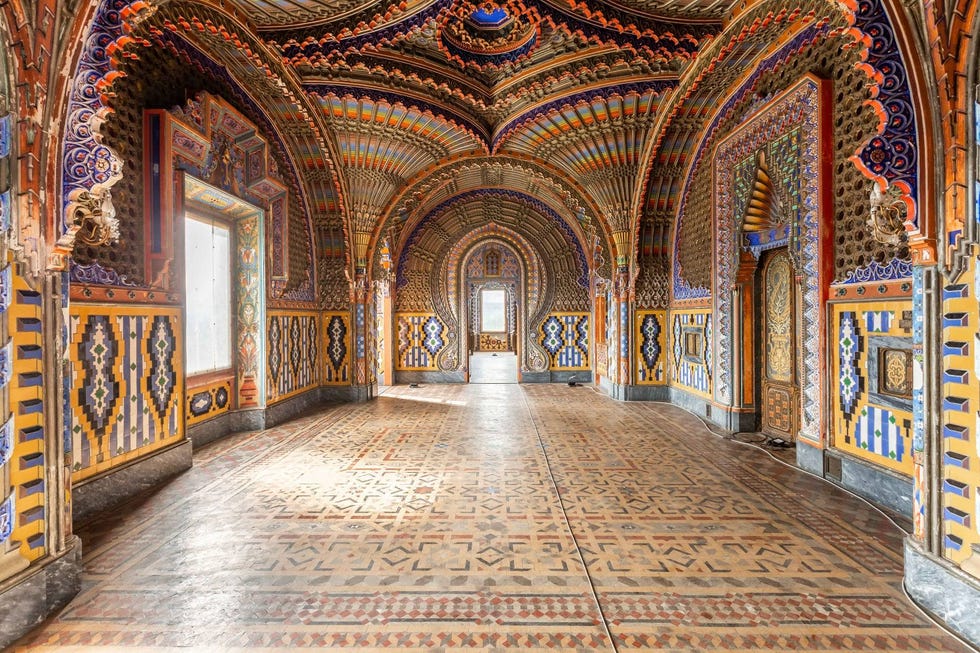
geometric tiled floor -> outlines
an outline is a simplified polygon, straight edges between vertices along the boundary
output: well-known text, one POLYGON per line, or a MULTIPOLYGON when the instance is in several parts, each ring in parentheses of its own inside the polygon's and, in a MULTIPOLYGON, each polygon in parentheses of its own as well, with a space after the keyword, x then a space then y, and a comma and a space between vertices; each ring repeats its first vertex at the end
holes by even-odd
POLYGON ((696 651, 964 651, 968 650, 923 618, 902 594, 901 531, 861 502, 817 479, 777 463, 764 453, 708 434, 696 419, 670 405, 614 402, 588 388, 563 385, 432 385, 419 388, 395 387, 368 404, 339 406, 264 432, 233 436, 195 453, 195 467, 150 497, 82 530, 85 566, 83 591, 69 606, 19 643, 20 650, 265 650, 342 647, 391 650, 696 651))

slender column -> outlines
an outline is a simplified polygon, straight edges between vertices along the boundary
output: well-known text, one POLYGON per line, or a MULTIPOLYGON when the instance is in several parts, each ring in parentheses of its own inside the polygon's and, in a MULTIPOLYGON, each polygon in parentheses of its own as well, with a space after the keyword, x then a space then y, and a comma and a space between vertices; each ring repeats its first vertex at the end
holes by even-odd
POLYGON ((374 354, 369 345, 373 340, 371 332, 372 324, 371 317, 373 296, 364 271, 358 271, 352 284, 351 320, 352 328, 353 398, 359 402, 372 398, 375 394, 374 354))

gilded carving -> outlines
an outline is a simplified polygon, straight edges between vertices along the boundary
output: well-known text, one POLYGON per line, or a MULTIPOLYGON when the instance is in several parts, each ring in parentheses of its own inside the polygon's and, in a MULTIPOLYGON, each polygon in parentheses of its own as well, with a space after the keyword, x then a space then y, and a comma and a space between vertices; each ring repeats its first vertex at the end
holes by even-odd
POLYGON ((77 190, 71 194, 68 209, 72 225, 76 228, 75 239, 86 245, 93 246, 99 246, 111 244, 119 238, 119 225, 112 202, 110 189, 99 191, 77 190))
POLYGON ((870 210, 868 220, 868 224, 876 241, 884 244, 897 245, 901 243, 902 235, 906 232, 905 223, 907 212, 907 207, 903 198, 903 193, 897 185, 888 185, 883 192, 879 184, 873 183, 870 195, 870 210))
POLYGON ((772 261, 768 268, 766 278, 766 342, 766 374, 771 381, 792 382, 792 303, 791 298, 792 268, 787 256, 781 255, 772 261))

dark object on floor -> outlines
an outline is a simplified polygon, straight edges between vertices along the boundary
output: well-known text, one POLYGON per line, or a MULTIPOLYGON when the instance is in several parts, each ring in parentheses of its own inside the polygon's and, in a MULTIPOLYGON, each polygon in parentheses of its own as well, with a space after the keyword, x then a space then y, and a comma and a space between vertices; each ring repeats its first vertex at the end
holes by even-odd
POLYGON ((411 388, 418 388, 420 387, 419 383, 410 383, 409 386, 411 388))
POLYGON ((765 443, 769 446, 780 448, 795 448, 795 443, 776 437, 778 438, 771 438, 765 443))
POLYGON ((569 387, 575 387, 579 385, 576 381, 574 375, 570 377, 569 378, 567 383, 569 387))

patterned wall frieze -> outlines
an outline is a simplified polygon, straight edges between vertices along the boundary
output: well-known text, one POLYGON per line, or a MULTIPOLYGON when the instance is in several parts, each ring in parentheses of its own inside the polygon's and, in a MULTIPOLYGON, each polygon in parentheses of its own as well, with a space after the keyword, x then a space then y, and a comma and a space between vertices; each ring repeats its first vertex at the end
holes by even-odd
POLYGON ((635 322, 634 347, 636 354, 635 366, 636 384, 641 385, 665 385, 667 381, 667 359, 669 355, 667 348, 667 335, 669 331, 666 310, 637 310, 635 314, 635 322))
POLYGON ((437 357, 446 345, 447 331, 445 324, 434 314, 416 313, 395 313, 396 370, 409 371, 434 371, 438 369, 437 357))
POLYGON ((669 365, 671 385, 678 386, 708 399, 712 399, 712 313, 710 309, 686 310, 675 309, 670 312, 669 365))
POLYGON ((323 357, 325 373, 323 379, 323 385, 349 385, 352 380, 350 366, 351 341, 349 323, 350 325, 350 312, 327 312, 322 315, 323 333, 323 357))
POLYGON ((883 281, 859 284, 832 284, 827 295, 829 300, 838 301, 848 300, 853 301, 861 301, 900 298, 910 298, 913 293, 913 283, 911 278, 894 281, 883 281))
POLYGON ((830 361, 828 382, 833 384, 831 395, 839 397, 830 406, 832 417, 832 446, 875 464, 912 477, 912 394, 913 390, 912 299, 898 301, 836 302, 829 306, 831 342, 836 344, 836 351, 828 352, 830 361))
POLYGON ((539 327, 539 343, 550 356, 550 367, 551 371, 564 370, 590 370, 589 315, 578 313, 551 313, 539 327))
POLYGON ((86 304, 74 302, 69 311, 72 391, 70 395, 73 462, 73 481, 77 482, 158 450, 183 438, 183 403, 185 399, 180 309, 175 307, 86 304))
POLYGON ((188 427, 214 418, 231 411, 234 398, 231 378, 209 382, 203 385, 188 386, 185 398, 186 423, 188 427))
POLYGON ((322 366, 320 358, 322 344, 320 340, 319 313, 304 313, 269 310, 267 318, 267 329, 266 333, 268 378, 267 389, 267 399, 270 404, 278 402, 319 385, 322 366))
POLYGON ((72 282, 69 291, 71 301, 135 304, 151 304, 158 305, 162 304, 179 305, 183 299, 180 294, 170 292, 141 288, 124 287, 107 285, 92 285, 72 282))

